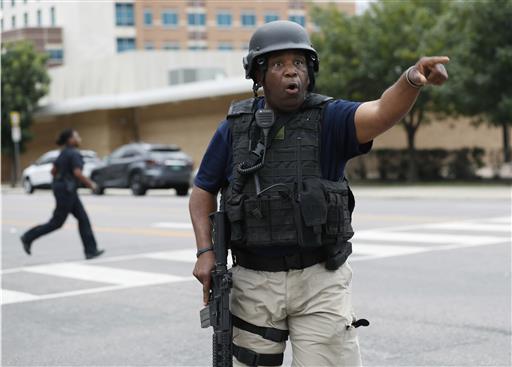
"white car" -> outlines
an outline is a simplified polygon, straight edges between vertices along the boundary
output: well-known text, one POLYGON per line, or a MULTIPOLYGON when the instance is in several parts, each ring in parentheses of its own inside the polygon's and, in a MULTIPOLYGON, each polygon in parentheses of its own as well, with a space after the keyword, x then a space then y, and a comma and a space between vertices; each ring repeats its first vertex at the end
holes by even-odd
MULTIPOLYGON (((22 174, 22 179, 23 187, 26 193, 29 194, 33 193, 36 188, 51 188, 53 178, 51 174, 51 170, 53 166, 53 163, 57 158, 60 153, 60 150, 53 150, 44 154, 31 165, 24 170, 22 174)), ((98 166, 101 162, 96 153, 90 150, 81 150, 80 152, 84 161, 84 165, 83 172, 86 177, 90 177, 91 171, 98 166)))

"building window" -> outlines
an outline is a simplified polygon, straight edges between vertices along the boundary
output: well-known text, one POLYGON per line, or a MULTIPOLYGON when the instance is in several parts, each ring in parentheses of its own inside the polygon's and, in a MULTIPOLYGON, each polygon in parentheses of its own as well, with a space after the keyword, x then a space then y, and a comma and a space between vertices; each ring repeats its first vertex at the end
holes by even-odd
POLYGON ((135 39, 133 38, 117 38, 117 52, 122 52, 135 49, 135 39))
POLYGON ((147 50, 152 50, 156 47, 154 47, 154 42, 150 41, 146 41, 144 44, 144 49, 147 50))
POLYGON ((217 14, 217 26, 223 28, 230 28, 232 25, 232 17, 231 13, 227 12, 220 12, 218 13, 217 14))
POLYGON ((0 9, 3 9, 3 0, 0 0, 0 9))
POLYGON ((119 26, 132 26, 135 24, 134 17, 134 5, 131 3, 116 3, 115 5, 116 17, 116 25, 119 26))
POLYGON ((40 27, 42 26, 42 14, 41 10, 37 10, 37 26, 40 27))
POLYGON ((56 25, 56 18, 55 9, 56 8, 52 7, 50 9, 50 22, 52 27, 56 25))
POLYGON ((162 25, 165 27, 174 27, 178 26, 178 22, 179 20, 177 12, 172 10, 164 10, 162 13, 162 25))
POLYGON ((13 16, 11 18, 11 28, 14 29, 16 28, 16 18, 17 17, 13 16))
POLYGON ((188 49, 192 51, 194 51, 207 50, 207 46, 205 45, 189 45, 188 49))
POLYGON ((144 25, 147 26, 151 26, 153 23, 153 14, 151 9, 145 9, 144 12, 144 25))
POLYGON ((206 14, 202 13, 189 13, 188 16, 188 25, 191 26, 204 26, 206 23, 206 14))
POLYGON ((289 15, 289 20, 297 23, 304 27, 305 27, 305 16, 301 15, 291 15, 290 17, 289 15))
POLYGON ((28 13, 24 13, 23 17, 24 21, 24 27, 28 27, 28 22, 29 24, 28 17, 28 13))
POLYGON ((165 43, 164 41, 163 48, 165 50, 179 50, 180 48, 179 42, 173 41, 166 41, 165 43))
POLYGON ((49 57, 49 61, 52 61, 62 63, 63 59, 63 50, 61 49, 51 49, 47 51, 49 57))
POLYGON ((11 0, 11 6, 14 7, 15 5, 15 0, 11 0))
POLYGON ((256 25, 256 16, 254 13, 250 12, 245 12, 241 14, 241 21, 242 27, 255 27, 256 25))
POLYGON ((231 42, 220 42, 218 45, 218 50, 225 51, 233 50, 233 46, 231 42))
POLYGON ((264 16, 264 22, 266 23, 279 20, 279 15, 276 13, 266 13, 264 16))

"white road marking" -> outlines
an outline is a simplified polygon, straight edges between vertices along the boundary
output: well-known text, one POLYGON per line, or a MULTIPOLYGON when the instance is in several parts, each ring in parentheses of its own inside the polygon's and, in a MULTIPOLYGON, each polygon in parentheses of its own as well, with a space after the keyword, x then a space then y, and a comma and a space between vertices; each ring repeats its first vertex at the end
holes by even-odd
POLYGON ((191 229, 193 228, 191 223, 189 222, 156 222, 151 225, 151 227, 155 228, 176 229, 191 229))
POLYGON ((354 255, 360 255, 365 257, 369 256, 374 257, 384 257, 405 255, 418 253, 428 251, 431 249, 427 247, 403 246, 384 245, 378 244, 373 244, 354 242, 352 247, 354 255))
POLYGON ((423 228, 434 229, 452 230, 469 231, 495 232, 510 232, 512 229, 510 225, 504 224, 486 224, 466 222, 450 222, 446 223, 437 223, 426 225, 423 228))
POLYGON ((116 268, 91 265, 64 263, 54 264, 42 265, 26 268, 25 271, 42 274, 96 282, 105 283, 128 286, 152 285, 156 284, 173 282, 182 280, 182 277, 171 275, 120 269, 116 268))
POLYGON ((196 249, 184 249, 182 250, 178 250, 159 252, 149 253, 142 256, 148 258, 160 260, 167 260, 181 262, 191 263, 195 263, 196 259, 196 249))
MULTIPOLYGON (((99 266, 94 264, 137 259, 153 259, 191 263, 196 262, 194 248, 176 250, 134 254, 109 257, 88 261, 67 262, 21 267, 2 270, 2 274, 12 274, 22 271, 111 284, 92 288, 42 295, 38 295, 2 289, 2 304, 9 304, 75 296, 127 289, 137 287, 193 280, 195 278, 156 273, 119 269, 106 266, 99 266)), ((428 223, 421 225, 381 228, 374 230, 365 230, 357 232, 353 242, 354 257, 350 261, 360 261, 415 254, 425 252, 450 250, 509 242, 509 238, 501 236, 464 235, 448 234, 408 232, 403 231, 427 229, 443 229, 463 231, 472 231, 499 232, 508 231, 506 224, 510 223, 511 217, 491 218, 482 221, 453 222, 445 223, 428 223), (382 244, 382 241, 418 243, 420 246, 382 244), (438 246, 424 246, 420 244, 435 244, 438 246), (377 241, 374 243, 364 241, 377 241)), ((186 229, 192 228, 189 223, 161 222, 154 225, 163 228, 186 229)))
POLYGON ((418 243, 441 244, 457 244, 464 245, 479 244, 484 245, 494 243, 506 242, 509 239, 505 237, 489 236, 476 236, 445 234, 422 233, 414 232, 394 232, 383 229, 381 230, 369 230, 357 232, 354 236, 354 241, 361 240, 389 241, 398 242, 418 243))
POLYGON ((1 304, 24 302, 33 300, 38 299, 38 296, 32 294, 4 289, 2 289, 2 291, 1 296, 2 294, 1 304))
POLYGON ((497 223, 506 223, 511 224, 512 222, 512 217, 508 217, 509 216, 505 217, 499 217, 487 219, 487 221, 497 223))

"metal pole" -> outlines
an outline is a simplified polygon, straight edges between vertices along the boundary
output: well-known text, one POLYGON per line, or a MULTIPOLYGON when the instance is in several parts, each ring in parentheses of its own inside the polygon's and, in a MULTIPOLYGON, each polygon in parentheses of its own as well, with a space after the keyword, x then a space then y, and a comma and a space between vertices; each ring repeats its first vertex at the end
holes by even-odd
POLYGON ((20 181, 20 146, 19 142, 15 142, 14 145, 14 151, 15 171, 15 177, 14 184, 17 185, 20 181))

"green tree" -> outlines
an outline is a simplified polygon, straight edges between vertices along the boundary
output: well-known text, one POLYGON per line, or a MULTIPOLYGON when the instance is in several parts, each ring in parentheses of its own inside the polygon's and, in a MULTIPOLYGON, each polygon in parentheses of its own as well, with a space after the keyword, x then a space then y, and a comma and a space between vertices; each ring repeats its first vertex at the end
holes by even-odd
POLYGON ((9 113, 12 111, 19 111, 21 116, 20 124, 22 132, 22 139, 20 143, 20 147, 23 152, 25 144, 32 136, 29 130, 33 112, 37 105, 37 102, 47 93, 49 84, 49 77, 47 73, 46 66, 47 55, 39 53, 35 51, 32 43, 28 42, 18 42, 2 45, 1 66, 1 132, 2 154, 13 155, 13 144, 11 138, 11 131, 9 113))
MULTIPOLYGON (((321 70, 318 81, 318 88, 320 92, 347 99, 365 101, 379 98, 386 88, 392 85, 408 67, 415 64, 421 56, 444 55, 443 44, 443 37, 438 26, 439 19, 446 16, 448 7, 446 1, 430 1, 412 0, 410 1, 382 1, 371 5, 367 12, 359 16, 347 16, 331 8, 314 10, 313 17, 315 23, 319 25, 319 31, 313 35, 313 43, 318 50, 321 62, 321 70)), ((436 109, 436 101, 432 87, 425 87, 411 111, 400 121, 406 133, 409 153, 408 180, 417 180, 417 168, 415 148, 415 136, 420 125, 428 122, 427 111, 436 109)))
POLYGON ((483 1, 453 4, 453 12, 459 15, 457 18, 445 19, 444 28, 449 37, 448 42, 451 49, 452 61, 450 66, 453 76, 440 95, 451 103, 443 107, 450 113, 471 116, 476 123, 485 123, 502 128, 503 142, 503 157, 505 162, 511 161, 509 128, 512 124, 512 0, 496 0, 491 3, 483 1))

